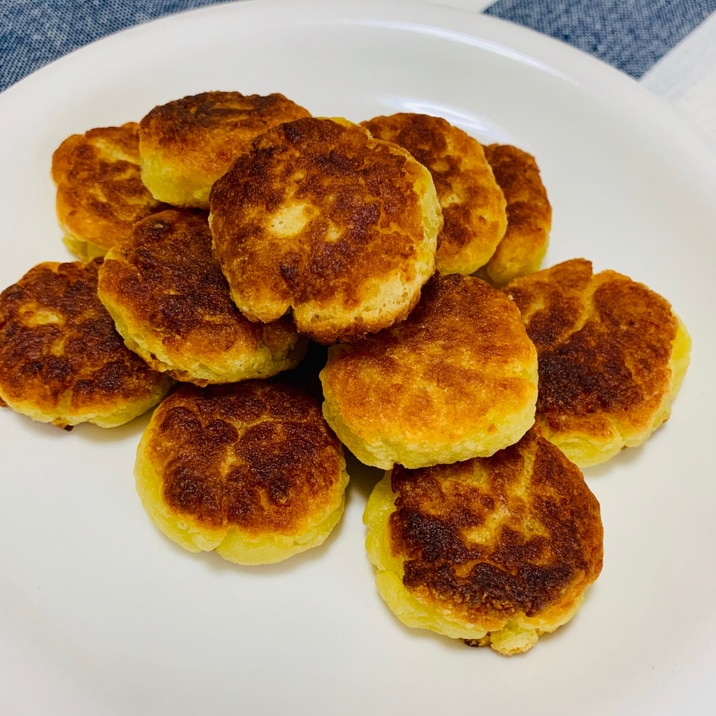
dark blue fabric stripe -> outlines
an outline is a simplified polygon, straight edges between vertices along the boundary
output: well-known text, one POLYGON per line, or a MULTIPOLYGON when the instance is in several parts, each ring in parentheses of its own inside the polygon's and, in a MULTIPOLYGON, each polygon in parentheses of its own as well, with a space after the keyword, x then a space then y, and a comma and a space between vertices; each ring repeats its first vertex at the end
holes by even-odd
POLYGON ((578 47, 638 79, 675 45, 711 14, 716 11, 716 0, 499 0, 486 9, 485 13, 523 25, 578 47))

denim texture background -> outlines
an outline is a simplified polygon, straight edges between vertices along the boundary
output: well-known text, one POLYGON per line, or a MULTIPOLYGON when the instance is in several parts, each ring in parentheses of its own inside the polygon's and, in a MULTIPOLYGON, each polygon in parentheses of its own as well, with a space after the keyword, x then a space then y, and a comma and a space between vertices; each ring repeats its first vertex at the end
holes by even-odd
POLYGON ((0 0, 0 90, 4 89, 33 71, 69 52, 116 31, 173 13, 197 7, 218 4, 222 0, 0 0))
MULTIPOLYGON (((486 9, 486 13, 524 25, 576 46, 638 78, 673 46, 716 9, 716 0, 499 0, 486 9)), ((223 0, 0 0, 0 91, 52 60, 115 31, 175 12, 217 3, 223 0)))
POLYGON ((716 0, 498 0, 484 11, 488 14, 516 22, 573 45, 620 69, 633 77, 638 79, 675 45, 711 14, 716 11, 716 0))

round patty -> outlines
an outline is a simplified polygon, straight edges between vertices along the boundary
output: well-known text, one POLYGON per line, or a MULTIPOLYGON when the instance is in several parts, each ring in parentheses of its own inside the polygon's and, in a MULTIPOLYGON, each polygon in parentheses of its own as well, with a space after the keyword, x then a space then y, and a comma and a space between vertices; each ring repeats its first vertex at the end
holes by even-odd
POLYGON ((374 136, 397 144, 406 149, 431 172, 444 217, 444 225, 439 237, 437 256, 437 268, 442 274, 452 273, 471 274, 488 262, 505 233, 507 223, 505 199, 480 143, 464 131, 442 118, 418 113, 397 113, 392 115, 376 117, 362 123, 374 136))
POLYGON ((537 403, 536 424, 541 433, 560 447, 570 459, 582 467, 604 462, 625 448, 640 445, 667 419, 689 363, 691 342, 686 328, 665 299, 644 285, 610 269, 593 274, 592 263, 584 259, 574 259, 511 281, 504 290, 521 312, 528 332, 537 349, 539 360, 539 395, 537 403))
POLYGON ((247 95, 234 91, 210 91, 184 97, 154 107, 140 120, 139 141, 142 180, 154 196, 172 205, 208 209, 209 192, 213 184, 229 167, 234 159, 249 147, 251 140, 271 127, 281 123, 309 115, 308 111, 280 93, 265 95, 247 95))
POLYGON ((120 126, 91 129, 83 134, 74 134, 65 139, 54 152, 52 158, 52 176, 56 186, 56 211, 60 225, 65 233, 64 242, 74 255, 83 260, 103 255, 116 244, 129 236, 135 222, 166 206, 154 198, 141 180, 138 124, 130 122, 120 126))
POLYGON ((217 255, 229 283, 233 300, 250 320, 272 321, 290 312, 299 331, 325 344, 380 330, 405 317, 418 301, 421 288, 434 271, 437 235, 442 224, 442 215, 431 176, 404 148, 372 138, 364 128, 343 120, 304 118, 278 126, 259 137, 212 188, 210 223, 217 255))
POLYGON ((534 646, 541 634, 552 632, 575 616, 587 588, 601 573, 603 554, 603 531, 599 504, 577 468, 554 445, 530 430, 519 442, 489 457, 415 470, 396 466, 371 492, 364 515, 367 554, 376 568, 377 590, 395 615, 408 626, 427 629, 478 646, 489 645, 504 656, 524 652, 534 646))
POLYGON ((342 446, 323 421, 318 400, 303 387, 279 377, 203 388, 185 384, 160 404, 146 429, 138 449, 135 474, 138 493, 150 518, 165 535, 191 552, 214 550, 231 562, 250 565, 277 562, 323 543, 340 519, 344 506, 344 493, 348 480, 342 446))
POLYGON ((136 224, 130 238, 109 251, 99 271, 99 297, 114 319, 117 328, 127 344, 157 370, 164 371, 176 379, 200 384, 233 382, 250 378, 268 377, 296 366, 305 353, 307 340, 298 335, 289 317, 265 324, 251 322, 242 315, 231 300, 228 284, 212 251, 207 213, 195 210, 168 209, 136 224))
POLYGON ((320 375, 324 393, 324 415, 339 437, 360 461, 386 470, 396 463, 413 468, 486 456, 520 439, 533 424, 537 390, 537 353, 526 332, 517 308, 506 296, 480 279, 456 274, 446 276, 436 275, 425 287, 420 303, 403 323, 357 342, 329 347, 328 360, 320 375))
POLYGON ((0 397, 13 409, 36 420, 66 428, 89 421, 102 427, 113 427, 127 422, 152 407, 166 395, 173 381, 168 377, 151 369, 141 358, 127 348, 97 294, 97 276, 101 258, 85 264, 46 262, 35 266, 18 281, 0 294, 0 397))

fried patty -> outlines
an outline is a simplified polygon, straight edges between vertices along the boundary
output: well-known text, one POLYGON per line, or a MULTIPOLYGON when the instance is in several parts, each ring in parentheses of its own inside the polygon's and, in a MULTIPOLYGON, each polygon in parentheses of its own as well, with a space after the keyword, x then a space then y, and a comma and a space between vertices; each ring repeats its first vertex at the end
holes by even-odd
POLYGON ((143 181, 155 197, 172 205, 208 209, 208 199, 211 186, 229 167, 234 159, 246 149, 254 138, 275 125, 309 115, 308 111, 280 93, 265 95, 245 95, 235 91, 210 91, 177 99, 155 107, 140 120, 139 143, 143 181))
POLYGON ((488 646, 505 656, 523 652, 535 645, 540 635, 553 631, 570 620, 580 607, 587 587, 597 579, 603 564, 603 532, 599 504, 577 468, 558 448, 531 430, 517 443, 490 457, 414 470, 397 466, 372 490, 364 514, 367 553, 376 570, 376 587, 389 608, 406 625, 430 630, 478 646, 488 646))
POLYGON ((323 421, 318 400, 304 388, 280 377, 257 381, 250 380, 239 383, 201 388, 186 383, 157 407, 138 447, 135 475, 138 493, 149 517, 166 536, 191 552, 214 550, 228 561, 250 565, 276 562, 323 543, 339 520, 344 508, 344 493, 348 480, 342 446, 323 421))
POLYGON ((56 211, 60 225, 64 232, 64 242, 73 254, 83 260, 104 255, 114 245, 128 236, 135 222, 165 207, 162 203, 155 199, 142 182, 140 170, 139 143, 139 124, 131 122, 120 126, 91 129, 83 134, 75 134, 66 138, 53 153, 51 171, 56 187, 56 211))
POLYGON ((127 345, 157 370, 164 371, 178 380, 199 384, 235 382, 243 379, 268 377, 297 365, 305 353, 307 340, 298 334, 289 317, 267 324, 252 323, 242 316, 231 299, 227 282, 212 251, 207 214, 198 210, 168 209, 137 223, 130 238, 109 251, 99 271, 99 297, 112 316, 127 345))
POLYGON ((583 467, 606 461, 623 449, 641 444, 669 417, 672 405, 689 363, 691 342, 686 328, 666 300, 643 284, 610 270, 594 274, 591 262, 584 259, 574 259, 512 281, 504 290, 519 308, 539 356, 539 395, 537 404, 536 423, 541 433, 560 447, 571 460, 583 467))
POLYGON ((442 118, 418 113, 397 113, 392 115, 376 117, 362 123, 374 136, 398 144, 406 149, 431 172, 444 217, 444 225, 439 237, 437 256, 437 268, 442 274, 452 273, 471 274, 486 264, 503 238, 507 226, 505 197, 497 182, 480 143, 461 129, 442 118))
POLYGON ((111 318, 97 297, 97 276, 101 258, 90 262, 42 263, 29 270, 21 279, 0 294, 0 397, 14 410, 35 420, 66 428, 87 421, 103 427, 113 427, 127 422, 152 407, 164 397, 173 382, 169 378, 153 370, 140 358, 125 346, 111 318))
POLYGON ((210 223, 217 257, 228 280, 235 303, 250 320, 269 322, 291 312, 298 331, 326 344, 378 331, 405 317, 418 301, 421 287, 434 272, 437 236, 443 221, 431 174, 403 148, 371 137, 366 129, 345 120, 306 118, 283 124, 257 138, 249 151, 240 157, 212 188, 210 223))
POLYGON ((492 256, 479 274, 494 285, 502 286, 512 279, 538 270, 547 251, 552 218, 552 208, 534 156, 512 145, 492 144, 484 147, 485 156, 493 171, 497 182, 504 194, 507 204, 507 230, 492 256))
POLYGON ((385 469, 397 464, 415 468, 489 455, 520 439, 533 424, 537 390, 537 354, 513 302, 480 278, 438 274, 425 286, 421 301, 407 319, 396 326, 359 341, 329 347, 327 364, 320 374, 324 395, 323 414, 340 439, 362 463, 385 469))

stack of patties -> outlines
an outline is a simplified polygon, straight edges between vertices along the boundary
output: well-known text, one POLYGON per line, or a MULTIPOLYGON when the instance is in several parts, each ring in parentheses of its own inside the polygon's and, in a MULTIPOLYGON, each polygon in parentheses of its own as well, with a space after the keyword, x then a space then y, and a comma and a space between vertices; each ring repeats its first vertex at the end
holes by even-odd
MULTIPOLYGON (((297 365, 309 339, 326 344, 385 329, 406 317, 419 300, 421 289, 433 273, 442 214, 430 173, 403 148, 372 138, 364 128, 345 120, 305 117, 277 123, 249 141, 230 143, 236 154, 219 179, 206 176, 201 186, 211 186, 209 224, 201 213, 172 209, 136 224, 132 237, 111 251, 101 273, 100 294, 130 346, 159 369, 196 384, 227 382, 223 388, 181 388, 157 410, 139 448, 136 483, 148 514, 164 533, 188 549, 213 549, 229 559, 246 564, 273 562, 321 543, 339 519, 346 480, 340 442, 325 443, 331 433, 319 409, 280 380, 247 381, 245 372, 226 372, 232 360, 232 340, 239 351, 237 366, 260 345, 264 353, 261 378, 297 365), (233 427, 221 429, 215 451, 212 432, 220 421, 233 427), (191 480, 183 466, 192 463, 198 466, 191 480), (177 490, 195 496, 198 503, 177 496, 177 490), (215 505, 218 512, 202 512, 199 505, 215 505), (269 414, 250 412, 265 403, 269 414), (207 451, 217 459, 211 465, 204 460, 207 451), (185 423, 166 418, 181 414, 185 423)), ((194 165, 191 151, 164 163, 150 146, 149 135, 173 137, 175 147, 195 146, 193 119, 187 132, 176 103, 154 110, 140 122, 143 175, 155 194, 179 203, 163 186, 198 186, 202 167, 194 165)), ((223 129, 212 134, 211 148, 227 133, 223 129)), ((180 107, 195 107, 197 98, 185 98, 180 107)), ((187 191, 181 202, 192 202, 187 191)))
MULTIPOLYGON (((477 416, 489 416, 489 411, 468 393, 486 382, 475 377, 477 365, 489 374, 490 359, 507 366, 496 327, 499 302, 495 302, 495 323, 475 320, 486 300, 471 301, 472 315, 453 294, 445 305, 458 324, 431 314, 431 290, 451 276, 432 280, 415 312, 386 339, 380 334, 349 346, 332 348, 323 373, 326 416, 347 445, 366 463, 390 468, 372 492, 364 516, 368 531, 366 544, 380 594, 401 622, 511 655, 529 650, 542 634, 553 631, 573 617, 602 567, 603 531, 599 507, 579 468, 606 461, 624 448, 641 444, 667 419, 689 363, 690 341, 686 328, 666 300, 646 286, 611 270, 593 274, 590 261, 576 259, 512 280, 502 292, 519 314, 538 357, 539 386, 533 428, 511 445, 477 458, 437 451, 430 460, 425 451, 449 431, 452 445, 460 445, 453 423, 463 429, 472 418, 464 407, 471 404, 477 416), (459 337, 478 325, 486 360, 470 354, 459 337), (464 360, 473 370, 462 392, 455 390, 455 364, 464 360), (438 413, 434 404, 447 403, 450 395, 456 406, 438 413), (426 338, 429 371, 417 336, 426 338)), ((483 424, 485 438, 495 434, 494 420, 483 424)), ((499 372, 493 374, 495 390, 505 390, 499 372)), ((506 411, 511 403, 495 395, 495 403, 506 411)))
POLYGON ((318 118, 282 94, 254 95, 213 91, 159 104, 137 123, 92 130, 66 139, 52 156, 58 215, 68 248, 87 263, 41 264, 0 295, 0 401, 33 418, 66 427, 84 421, 116 426, 158 404, 136 451, 136 486, 146 513, 165 535, 189 551, 212 551, 246 566, 277 562, 323 543, 341 518, 348 481, 344 448, 366 465, 384 470, 366 505, 367 546, 379 593, 400 621, 508 655, 523 652, 573 617, 603 566, 601 509, 579 470, 642 442, 666 419, 689 360, 689 334, 663 297, 613 271, 593 275, 590 262, 578 259, 538 272, 548 244, 552 211, 535 157, 511 144, 483 145, 444 119, 410 112, 377 117, 357 125, 343 118, 318 118), (304 360, 319 355, 318 368, 304 360))
POLYGON ((404 112, 373 118, 362 123, 373 135, 404 147, 429 170, 434 181, 445 222, 438 238, 436 268, 441 273, 476 274, 498 287, 515 277, 537 270, 546 253, 551 225, 551 205, 535 158, 520 148, 506 144, 483 145, 476 139, 443 118, 424 114, 404 112))
MULTIPOLYGON (((30 417, 66 428, 85 421, 108 427, 126 422, 161 402, 173 386, 177 388, 150 420, 137 460, 137 486, 148 513, 164 532, 189 549, 214 549, 237 563, 255 564, 278 561, 323 542, 341 517, 347 477, 341 444, 326 425, 315 393, 295 384, 301 374, 277 381, 272 377, 297 367, 306 353, 309 338, 298 333, 290 314, 265 321, 250 320, 237 308, 213 246, 207 211, 184 207, 206 207, 213 182, 270 127, 310 114, 282 95, 242 95, 236 92, 209 92, 157 106, 138 123, 96 129, 66 138, 53 155, 52 173, 57 185, 57 213, 68 248, 82 258, 101 255, 89 263, 40 264, 2 294, 0 301, 0 402, 30 417)), ((421 284, 432 273, 440 207, 429 204, 425 207, 436 226, 420 230, 418 258, 429 268, 407 271, 412 280, 422 271, 399 311, 414 303, 421 284)), ((422 217, 422 194, 399 209, 394 219, 414 230, 415 210, 422 217)), ((422 177, 429 193, 433 186, 426 171, 402 150, 397 150, 413 167, 409 183, 422 177)))
POLYGON ((425 628, 478 645, 489 645, 502 654, 522 653, 534 645, 541 633, 553 631, 574 616, 587 586, 599 576, 602 556, 602 527, 598 504, 579 471, 557 448, 532 432, 537 398, 537 353, 513 301, 477 277, 435 275, 426 286, 419 304, 404 322, 362 340, 330 347, 322 377, 325 417, 342 441, 363 463, 388 470, 372 492, 364 516, 368 530, 366 548, 375 567, 378 591, 394 614, 408 626, 425 628))
POLYGON ((137 455, 137 486, 147 512, 162 531, 187 549, 214 549, 228 559, 247 565, 275 562, 322 543, 340 518, 347 479, 341 446, 324 421, 317 398, 282 380, 251 381, 295 367, 305 355, 308 337, 325 342, 382 328, 403 317, 417 301, 421 287, 434 270, 436 238, 442 219, 429 173, 404 150, 371 139, 364 129, 343 120, 315 119, 282 96, 242 98, 211 92, 154 109, 140 123, 142 174, 153 193, 177 204, 210 206, 210 224, 204 214, 173 209, 136 225, 132 239, 113 250, 103 268, 100 293, 130 345, 158 368, 193 384, 226 383, 225 388, 181 389, 156 411, 137 455), (193 411, 206 429, 174 423, 165 416, 193 411), (225 494, 186 503, 176 490, 202 495, 206 484, 208 492, 223 489, 225 494), (176 466, 202 463, 189 487, 182 467, 176 477, 176 466), (218 422, 233 426, 222 430, 215 450, 211 445, 218 422), (212 503, 219 512, 205 510, 212 503))

